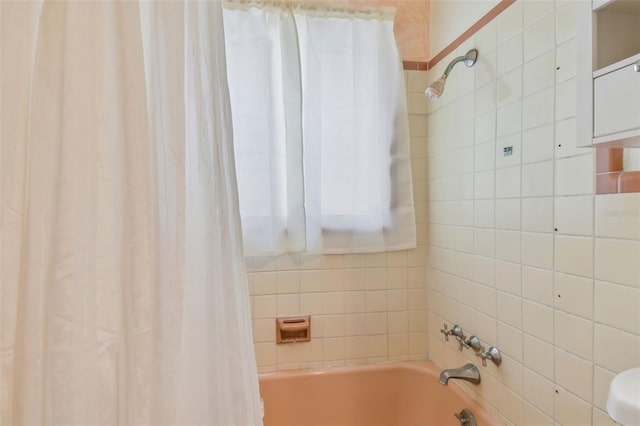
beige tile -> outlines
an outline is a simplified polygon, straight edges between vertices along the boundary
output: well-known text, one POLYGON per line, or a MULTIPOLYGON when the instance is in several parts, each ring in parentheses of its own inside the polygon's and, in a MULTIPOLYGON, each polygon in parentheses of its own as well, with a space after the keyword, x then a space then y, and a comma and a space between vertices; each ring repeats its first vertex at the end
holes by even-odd
POLYGON ((366 313, 366 330, 368 335, 381 334, 385 334, 385 336, 388 331, 387 322, 387 312, 377 312, 373 313, 366 313))
POLYGON ((275 321, 272 319, 259 319, 253 321, 254 342, 275 342, 275 321))
POLYGON ((503 415, 513 424, 522 424, 523 420, 523 400, 521 396, 507 388, 501 387, 498 394, 499 404, 498 402, 498 407, 502 415, 503 415))
POLYGON ((525 265, 548 269, 552 269, 553 265, 553 234, 531 233, 522 232, 521 236, 522 246, 521 250, 522 262, 525 265))
POLYGON ((495 193, 495 172, 492 170, 491 170, 474 174, 474 199, 486 199, 493 198, 495 193))
POLYGON ((639 287, 640 287, 640 241, 618 240, 597 238, 595 250, 595 275, 597 279, 639 287))
POLYGON ((556 120, 561 120, 576 116, 576 82, 575 78, 560 82, 556 87, 556 120))
POLYGON ((575 38, 571 38, 569 41, 565 42, 556 49, 556 65, 557 69, 556 76, 556 81, 561 82, 576 77, 576 61, 577 55, 575 38))
POLYGON ((524 165, 522 168, 522 197, 536 197, 551 196, 553 193, 553 161, 545 161, 542 162, 524 165))
POLYGON ((511 294, 498 291, 497 294, 497 318, 498 320, 517 328, 522 328, 522 299, 518 296, 511 295, 511 294))
POLYGON ((526 96, 534 93, 551 86, 555 83, 555 50, 549 50, 549 51, 535 58, 523 66, 523 94, 526 96))
POLYGON ((554 118, 553 112, 555 100, 553 87, 523 98, 523 115, 522 126, 524 130, 530 129, 545 125, 552 122, 554 118))
MULTIPOLYGON (((407 93, 407 105, 409 114, 427 114, 428 108, 428 98, 424 94, 424 88, 421 93, 407 93)), ((424 87, 427 88, 426 84, 424 87)))
POLYGON ((593 196, 577 196, 555 197, 555 226, 559 233, 565 234, 582 235, 593 235, 593 196))
POLYGON ((564 158, 584 154, 584 148, 576 147, 576 123, 575 118, 568 118, 570 119, 560 121, 556 123, 555 138, 555 158, 564 158))
POLYGON ((594 284, 593 279, 580 277, 561 273, 555 273, 555 307, 563 311, 589 319, 593 318, 593 304, 594 284))
POLYGON ((501 383, 507 386, 519 395, 523 395, 523 383, 524 375, 523 371, 524 369, 522 364, 508 356, 504 356, 502 362, 499 367, 495 369, 496 373, 496 377, 499 381, 501 383))
POLYGON ((538 339, 525 333, 524 336, 524 365, 534 371, 552 381, 554 377, 554 349, 553 345, 544 341, 538 339))
POLYGON ((388 340, 386 335, 370 335, 366 337, 366 357, 383 357, 387 356, 388 350, 388 340))
POLYGON ((513 199, 500 199, 495 201, 495 225, 497 229, 512 230, 520 230, 520 219, 521 215, 520 206, 520 199, 515 198, 513 199))
MULTIPOLYGON (((426 332, 429 324, 428 319, 428 315, 426 310, 421 310, 419 311, 413 311, 403 312, 407 315, 408 327, 408 331, 412 333, 419 333, 426 332)), ((392 315, 397 313, 391 312, 389 314, 389 332, 395 332, 393 326, 395 327, 392 321, 398 321, 398 328, 404 324, 402 321, 402 316, 398 316, 397 318, 393 318, 392 315)), ((403 332, 401 328, 399 332, 403 332)), ((401 314, 401 312, 396 314, 401 314)))
POLYGON ((339 360, 343 360, 345 356, 345 337, 339 337, 337 338, 331 338, 323 339, 322 346, 322 360, 326 362, 326 361, 339 360))
POLYGON ((481 285, 475 285, 475 308, 481 312, 487 315, 492 316, 496 316, 496 290, 492 287, 481 285))
POLYGON ((522 96, 522 67, 518 67, 500 77, 497 81, 497 103, 499 107, 509 104, 521 98, 522 96))
POLYGON ((524 2, 524 24, 526 27, 550 11, 554 10, 555 6, 555 2, 552 0, 538 0, 536 1, 532 1, 524 2))
POLYGON ((523 419, 523 426, 553 426, 553 419, 531 404, 525 400, 524 406, 523 419))
POLYGON ((486 229, 478 228, 474 230, 474 254, 489 257, 495 257, 495 231, 492 229, 486 229))
POLYGON ((351 336, 366 335, 366 315, 363 313, 354 314, 350 313, 345 315, 345 325, 344 334, 347 336, 351 336))
POLYGON ((260 367, 275 366, 277 362, 276 353, 276 347, 275 343, 256 343, 254 346, 256 358, 257 365, 260 367))
POLYGON ((559 349, 555 350, 555 377, 556 383, 588 402, 592 402, 593 374, 593 364, 590 362, 559 349))
POLYGON ((527 61, 554 47, 555 43, 554 37, 555 33, 555 18, 553 13, 549 13, 529 26, 524 30, 524 59, 527 61))
MULTIPOLYGON (((475 87, 477 88, 482 86, 496 78, 496 65, 497 59, 496 50, 491 51, 485 51, 484 54, 478 56, 477 62, 474 66, 475 78, 475 87)), ((469 77, 465 76, 464 81, 469 77)), ((471 113, 468 117, 472 117, 471 113)))
POLYGON ((407 290, 403 289, 397 289, 393 290, 387 290, 387 307, 388 311, 403 311, 407 309, 407 290))
POLYGON ((555 324, 554 328, 555 336, 555 344, 556 346, 588 360, 592 360, 593 342, 593 324, 592 322, 570 314, 565 313, 561 311, 556 311, 555 316, 555 324))
POLYGON ((370 290, 365 292, 366 298, 366 308, 367 312, 381 312, 387 310, 387 290, 370 290))
POLYGON ((486 142, 491 140, 495 138, 496 132, 496 112, 497 111, 493 110, 481 116, 476 115, 475 124, 475 144, 486 142))
POLYGON ((593 404, 602 410, 606 410, 606 402, 607 402, 610 384, 614 377, 615 377, 615 373, 612 372, 597 366, 595 366, 594 371, 594 380, 593 378, 594 385, 593 404))
POLYGON ((521 243, 520 232, 514 231, 508 231, 496 230, 496 258, 502 260, 513 262, 520 262, 520 247, 521 243))
POLYGON ((520 329, 511 326, 502 322, 498 322, 497 331, 497 347, 499 347, 502 353, 511 357, 520 362, 522 362, 523 356, 523 335, 520 329))
POLYGON ((596 426, 615 426, 616 423, 612 420, 606 412, 596 408, 594 408, 593 411, 593 425, 596 426))
POLYGON ((475 34, 475 47, 480 51, 484 51, 488 52, 494 50, 496 46, 497 40, 497 20, 493 20, 488 23, 481 29, 475 34))
POLYGON ((396 356, 405 355, 409 353, 409 334, 390 334, 388 338, 388 356, 396 356))
POLYGON ((513 166, 495 170, 495 194, 496 198, 512 198, 520 196, 521 168, 520 166, 513 166))
POLYGON ((597 322, 626 331, 636 334, 640 334, 640 289, 598 281, 595 282, 595 307, 594 318, 597 322))
POLYGON ((408 71, 406 84, 408 92, 421 93, 423 94, 425 89, 429 83, 427 75, 424 71, 408 71))
POLYGON ((485 285, 494 286, 495 282, 495 259, 487 257, 479 256, 474 256, 474 274, 473 279, 478 282, 485 285))
POLYGON ((554 316, 552 308, 534 302, 524 301, 522 313, 523 319, 523 331, 531 335, 550 343, 553 343, 554 333, 554 316))
POLYGON ((522 295, 521 267, 520 263, 497 261, 496 264, 496 289, 504 291, 516 295, 522 295))
POLYGON ((554 132, 552 124, 548 124, 540 127, 529 129, 523 133, 522 154, 522 163, 524 164, 553 159, 554 155, 554 132))
POLYGON ((344 298, 344 292, 332 292, 328 293, 323 293, 323 314, 340 314, 345 313, 344 310, 345 303, 344 298))
POLYGON ((640 336, 631 334, 626 332, 603 325, 596 324, 594 336, 594 358, 595 363, 617 373, 633 367, 637 367, 640 356, 640 336))
POLYGON ((495 166, 495 144, 492 140, 475 146, 475 166, 474 164, 475 171, 492 170, 495 166))
POLYGON ((525 367, 524 372, 524 396, 526 401, 532 404, 540 410, 546 415, 553 416, 554 390, 554 385, 551 381, 531 370, 525 367))
POLYGON ((522 34, 519 34, 498 46, 497 53, 497 67, 498 75, 502 75, 522 65, 523 61, 523 38, 522 34))
POLYGON ((553 275, 552 271, 526 266, 522 266, 522 295, 524 299, 549 306, 553 306, 554 299, 553 288, 553 275))
POLYGON ((576 35, 576 22, 575 1, 571 0, 563 3, 556 9, 556 42, 560 43, 573 37, 576 35))
POLYGON ((276 296, 272 295, 265 296, 253 296, 253 319, 268 318, 276 318, 276 296))
POLYGON ((552 232, 553 228, 553 214, 554 210, 553 205, 553 198, 549 197, 544 197, 542 198, 525 198, 521 200, 522 206, 522 230, 530 232, 552 232))
POLYGON ((322 300, 322 293, 302 293, 299 295, 300 299, 300 310, 301 314, 308 315, 317 315, 323 313, 322 300))
POLYGON ((629 193, 627 194, 615 194, 599 195, 595 197, 596 209, 596 235, 602 237, 629 239, 633 239, 640 240, 640 193, 629 193))
POLYGON ((367 354, 367 337, 363 336, 345 337, 345 359, 349 360, 365 358, 367 354))
POLYGON ((522 101, 517 101, 497 109, 497 136, 501 138, 521 131, 522 125, 522 101))
POLYGON ((484 228, 490 228, 494 227, 495 223, 495 201, 492 199, 488 200, 474 200, 474 226, 484 228))
POLYGON ((345 336, 346 324, 346 320, 344 315, 324 315, 318 318, 322 318, 322 336, 325 338, 336 337, 340 337, 345 336))
POLYGON ((253 295, 267 295, 276 293, 276 272, 256 272, 251 274, 253 277, 253 295))
POLYGON ((496 109, 496 86, 495 82, 490 82, 484 86, 479 88, 475 90, 475 114, 476 116, 485 114, 496 109))
POLYGON ((330 270, 323 270, 323 291, 329 292, 336 291, 344 291, 346 288, 347 271, 343 269, 334 269, 330 270))
POLYGON ((497 34, 498 40, 506 40, 513 36, 522 30, 523 22, 523 6, 522 2, 515 2, 496 18, 497 24, 497 34))
POLYGON ((586 425, 591 425, 591 405, 571 393, 567 390, 558 386, 554 399, 555 417, 556 422, 563 425, 573 425, 577 426, 586 425))
POLYGON ((555 235, 555 267, 556 271, 587 277, 593 277, 593 239, 585 237, 578 237, 555 235))
POLYGON ((559 159, 556 162, 556 168, 555 195, 572 195, 593 194, 594 162, 592 154, 588 154, 574 157, 559 159))

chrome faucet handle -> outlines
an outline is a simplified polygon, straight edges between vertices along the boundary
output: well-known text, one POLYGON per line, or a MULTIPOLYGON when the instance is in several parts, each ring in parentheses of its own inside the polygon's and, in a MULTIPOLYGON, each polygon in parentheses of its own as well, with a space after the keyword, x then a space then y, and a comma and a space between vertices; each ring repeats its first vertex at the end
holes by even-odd
POLYGON ((469 339, 465 341, 465 346, 470 348, 474 350, 474 352, 479 353, 482 348, 480 340, 475 336, 470 336, 470 338, 469 339))
POLYGON ((453 334, 452 333, 452 330, 448 330, 448 327, 446 323, 443 324, 443 329, 440 329, 440 332, 444 334, 445 340, 445 341, 449 341, 449 335, 453 334))
POLYGON ((459 351, 462 351, 464 347, 467 347, 466 342, 466 337, 463 332, 462 328, 458 325, 456 324, 451 331, 451 334, 455 337, 459 344, 459 351))
POLYGON ((483 346, 481 349, 477 354, 482 360, 482 365, 485 366, 487 365, 486 360, 489 359, 497 366, 501 365, 502 357, 500 351, 494 347, 490 347, 486 353, 483 346))

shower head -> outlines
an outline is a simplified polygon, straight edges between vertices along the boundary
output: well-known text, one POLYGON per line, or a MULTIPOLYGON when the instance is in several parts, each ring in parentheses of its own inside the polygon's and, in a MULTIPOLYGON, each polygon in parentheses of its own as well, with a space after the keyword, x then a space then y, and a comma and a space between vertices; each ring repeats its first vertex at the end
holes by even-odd
POLYGON ((438 99, 444 91, 446 80, 450 72, 457 63, 462 62, 468 67, 472 66, 477 62, 478 52, 476 49, 470 49, 464 56, 460 56, 452 60, 445 70, 442 76, 428 87, 425 92, 426 96, 432 99, 438 99))

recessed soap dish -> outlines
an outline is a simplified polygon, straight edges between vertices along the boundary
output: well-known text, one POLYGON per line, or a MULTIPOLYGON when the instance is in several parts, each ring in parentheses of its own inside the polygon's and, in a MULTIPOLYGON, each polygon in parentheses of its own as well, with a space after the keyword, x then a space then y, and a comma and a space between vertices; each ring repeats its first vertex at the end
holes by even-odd
POLYGON ((311 319, 308 315, 306 316, 284 317, 276 318, 276 340, 277 344, 288 343, 305 342, 310 341, 311 319))

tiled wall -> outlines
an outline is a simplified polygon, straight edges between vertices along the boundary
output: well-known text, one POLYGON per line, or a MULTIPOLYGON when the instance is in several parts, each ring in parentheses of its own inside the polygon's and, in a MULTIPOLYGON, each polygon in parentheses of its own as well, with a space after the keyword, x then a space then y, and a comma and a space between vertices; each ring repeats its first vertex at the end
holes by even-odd
POLYGON ((413 359, 427 359, 426 228, 426 113, 424 99, 424 72, 405 71, 408 93, 414 196, 419 247, 413 250, 373 254, 329 255, 323 256, 285 255, 275 258, 247 258, 250 283, 256 355, 260 371, 319 366, 327 366, 413 359), (275 345, 275 316, 306 315, 312 315, 312 337, 311 342, 275 345))
MULTIPOLYGON (((429 259, 428 282, 430 358, 442 367, 458 367, 469 361, 482 365, 470 349, 459 352, 454 341, 446 343, 439 330, 444 322, 461 325, 467 334, 479 336, 485 346, 498 346, 504 355, 502 366, 480 367, 483 383, 464 387, 507 425, 611 425, 605 406, 609 382, 616 372, 640 365, 640 194, 595 195, 595 154, 591 148, 575 149, 575 22, 573 1, 517 1, 454 52, 460 55, 472 46, 479 50, 480 59, 473 69, 458 65, 449 78, 442 99, 428 102, 428 187, 429 259), (513 146, 513 156, 502 156, 504 146, 513 146)), ((425 85, 439 77, 453 53, 423 77, 425 85)))

